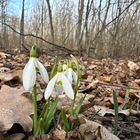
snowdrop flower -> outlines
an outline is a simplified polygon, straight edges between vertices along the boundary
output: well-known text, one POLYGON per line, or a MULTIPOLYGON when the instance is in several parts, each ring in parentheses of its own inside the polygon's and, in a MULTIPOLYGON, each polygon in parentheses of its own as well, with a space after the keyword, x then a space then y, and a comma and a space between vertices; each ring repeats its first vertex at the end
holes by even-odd
MULTIPOLYGON (((60 86, 60 89, 61 87, 62 86, 65 93, 70 99, 74 99, 74 92, 72 88, 72 86, 69 81, 66 77, 64 73, 62 71, 62 67, 60 64, 58 67, 58 71, 56 75, 52 78, 48 84, 48 85, 45 92, 45 99, 47 100, 50 96, 51 95, 53 90, 55 87, 56 86, 60 86)), ((61 92, 63 92, 62 89, 61 90, 61 92)))
POLYGON ((72 63, 70 61, 68 64, 68 68, 65 73, 66 76, 71 84, 72 85, 73 80, 76 85, 77 80, 77 74, 73 71, 72 67, 72 63))
POLYGON ((35 85, 36 80, 36 76, 37 70, 41 75, 41 76, 46 83, 48 83, 49 79, 48 73, 47 72, 44 66, 39 61, 36 57, 36 48, 34 45, 31 49, 30 54, 30 58, 28 62, 25 66, 23 72, 23 85, 25 89, 25 90, 29 91, 32 90, 34 85, 35 85))
POLYGON ((62 66, 63 72, 67 70, 68 66, 67 67, 67 62, 65 60, 64 63, 62 66))

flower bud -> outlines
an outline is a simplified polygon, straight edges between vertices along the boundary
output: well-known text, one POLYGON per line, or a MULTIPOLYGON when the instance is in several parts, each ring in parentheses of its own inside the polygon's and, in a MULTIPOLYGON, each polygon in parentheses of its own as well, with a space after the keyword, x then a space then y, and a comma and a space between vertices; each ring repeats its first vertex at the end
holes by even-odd
POLYGON ((37 50, 35 45, 33 46, 32 47, 30 51, 30 57, 37 57, 37 50))

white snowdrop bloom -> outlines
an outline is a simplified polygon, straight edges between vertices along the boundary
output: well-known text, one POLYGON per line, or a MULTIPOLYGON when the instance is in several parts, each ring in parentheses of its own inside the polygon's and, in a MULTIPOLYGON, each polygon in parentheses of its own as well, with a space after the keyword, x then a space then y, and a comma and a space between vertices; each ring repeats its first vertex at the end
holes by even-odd
POLYGON ((63 72, 57 72, 57 73, 49 82, 45 92, 45 99, 47 100, 50 96, 52 94, 53 90, 55 87, 55 86, 59 86, 60 85, 61 86, 62 84, 63 90, 62 89, 59 91, 63 92, 64 91, 67 96, 71 99, 74 99, 74 92, 72 86, 69 81, 66 77, 63 72))
POLYGON ((72 85, 73 82, 73 80, 75 85, 77 81, 77 75, 73 70, 72 68, 68 68, 65 73, 66 76, 72 85))
POLYGON ((38 71, 45 82, 47 83, 49 82, 49 78, 47 70, 45 68, 42 63, 40 63, 38 59, 36 57, 36 51, 35 47, 32 47, 31 51, 30 52, 30 58, 28 62, 25 66, 23 70, 23 85, 25 89, 25 90, 30 91, 32 90, 34 85, 35 85, 36 79, 36 75, 37 71, 38 71))
POLYGON ((68 67, 67 64, 63 64, 62 67, 63 71, 66 71, 68 67))

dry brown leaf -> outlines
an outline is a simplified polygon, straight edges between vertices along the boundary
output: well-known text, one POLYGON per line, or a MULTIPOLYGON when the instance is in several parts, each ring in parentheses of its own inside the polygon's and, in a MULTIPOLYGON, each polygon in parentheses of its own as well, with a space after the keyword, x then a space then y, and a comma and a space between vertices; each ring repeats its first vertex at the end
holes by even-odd
POLYGON ((0 73, 2 73, 10 71, 10 69, 5 67, 1 67, 0 69, 0 73))
POLYGON ((91 65, 87 68, 90 70, 92 70, 98 66, 96 65, 91 65))
POLYGON ((51 139, 54 140, 65 140, 66 138, 66 132, 62 129, 63 130, 55 129, 52 133, 51 139))
POLYGON ((97 79, 95 80, 93 80, 87 87, 87 88, 91 88, 95 89, 96 87, 99 82, 99 80, 97 79))
POLYGON ((87 79, 86 80, 86 81, 91 82, 92 82, 92 81, 94 77, 93 75, 88 75, 87 79))
POLYGON ((135 79, 137 80, 133 81, 129 84, 131 88, 139 88, 140 82, 140 80, 139 79, 135 79))
POLYGON ((139 66, 135 63, 132 61, 128 60, 128 64, 127 64, 131 72, 132 71, 137 71, 135 70, 139 69, 139 66))
POLYGON ((21 94, 24 92, 23 88, 12 88, 6 85, 3 85, 0 91, 0 131, 6 131, 10 129, 14 123, 18 123, 22 126, 25 131, 31 131, 32 129, 32 122, 33 124, 31 117, 29 115, 33 114, 33 106, 31 102, 28 98, 21 94))
POLYGON ((0 78, 1 80, 7 82, 5 81, 9 81, 15 79, 21 81, 22 81, 22 76, 23 70, 15 70, 11 71, 10 72, 8 71, 9 72, 4 72, 0 73, 0 78))
POLYGON ((98 77, 97 78, 98 80, 106 82, 110 82, 112 80, 113 76, 114 75, 106 75, 98 77))
POLYGON ((0 52, 0 58, 3 58, 4 59, 11 56, 10 54, 7 54, 3 52, 0 52))
POLYGON ((140 79, 135 79, 135 83, 140 86, 140 79))
POLYGON ((94 89, 96 89, 96 87, 99 82, 99 80, 95 79, 97 80, 93 80, 87 87, 85 83, 85 86, 83 82, 82 85, 83 83, 83 87, 80 87, 79 91, 77 92, 84 93, 88 93, 94 89))
POLYGON ((140 93, 138 92, 139 93, 135 93, 135 95, 139 100, 140 98, 140 93))
POLYGON ((114 135, 105 128, 105 127, 98 123, 93 121, 91 121, 84 119, 84 122, 82 119, 82 122, 79 128, 79 130, 81 134, 84 139, 85 140, 94 140, 92 139, 101 140, 119 140, 119 139, 118 137, 114 135))
MULTIPOLYGON (((109 101, 112 103, 110 104, 114 104, 114 102, 113 97, 105 97, 104 101, 106 102, 109 101)), ((125 101, 124 100, 122 97, 118 96, 117 99, 118 103, 121 104, 125 101)))

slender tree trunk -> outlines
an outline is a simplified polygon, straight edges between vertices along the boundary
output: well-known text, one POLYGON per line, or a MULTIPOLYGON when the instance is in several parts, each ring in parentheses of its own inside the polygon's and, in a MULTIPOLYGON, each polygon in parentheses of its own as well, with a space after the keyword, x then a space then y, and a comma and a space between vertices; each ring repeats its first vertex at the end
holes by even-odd
POLYGON ((52 44, 54 41, 54 31, 52 17, 52 12, 50 4, 50 1, 48 0, 46 0, 48 8, 49 13, 49 17, 51 30, 52 44))
MULTIPOLYGON (((93 3, 94 5, 93 0, 89 1, 91 0, 88 0, 87 4, 86 9, 85 21, 84 28, 86 29, 85 36, 85 43, 87 55, 89 55, 90 47, 90 43, 89 45, 90 40, 89 31, 90 33, 89 28, 90 30, 89 26, 89 22, 88 24, 89 19, 89 15, 91 10, 94 6, 93 3)), ((84 34, 84 29, 83 32, 84 34)), ((82 38, 83 38, 83 37, 82 36, 82 38)))
POLYGON ((2 13, 1 11, 1 16, 2 20, 1 18, 2 22, 1 20, 2 26, 2 48, 5 48, 3 47, 8 46, 8 42, 7 29, 5 25, 6 21, 6 12, 7 0, 3 1, 1 1, 1 9, 2 13))
POLYGON ((21 51, 23 47, 21 46, 24 46, 24 8, 25 0, 23 0, 22 3, 22 11, 21 15, 20 28, 20 40, 19 45, 21 51))
POLYGON ((78 9, 78 25, 76 31, 76 45, 78 49, 79 55, 81 55, 81 48, 82 50, 81 44, 81 40, 80 42, 81 38, 80 40, 81 35, 82 21, 83 17, 84 5, 84 0, 79 0, 78 9))
MULTIPOLYGON (((44 2, 43 0, 41 7, 41 36, 43 39, 44 31, 44 2)), ((43 41, 41 39, 41 47, 43 45, 43 41)))

